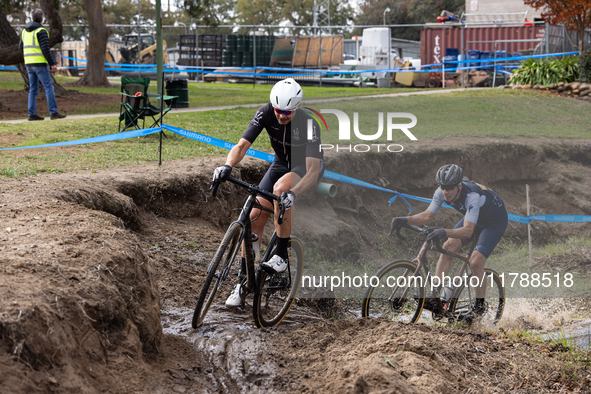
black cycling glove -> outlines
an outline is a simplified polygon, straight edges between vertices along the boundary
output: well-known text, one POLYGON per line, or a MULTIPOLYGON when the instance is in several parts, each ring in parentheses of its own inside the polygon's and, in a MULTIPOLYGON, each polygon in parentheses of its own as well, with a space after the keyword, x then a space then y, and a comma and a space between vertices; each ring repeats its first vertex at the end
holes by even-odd
POLYGON ((390 234, 396 230, 397 229, 408 223, 408 217, 396 217, 392 219, 391 225, 391 229, 390 234))
POLYGON ((441 240, 447 236, 447 234, 445 229, 436 229, 430 233, 427 238, 427 242, 436 241, 441 240))
POLYGON ((291 190, 286 190, 288 191, 283 192, 280 197, 279 202, 283 207, 285 211, 289 210, 293 205, 295 201, 296 196, 295 195, 291 190))
POLYGON ((220 182, 224 181, 230 176, 232 169, 232 167, 228 165, 224 165, 224 166, 217 167, 214 171, 213 176, 213 182, 220 182))

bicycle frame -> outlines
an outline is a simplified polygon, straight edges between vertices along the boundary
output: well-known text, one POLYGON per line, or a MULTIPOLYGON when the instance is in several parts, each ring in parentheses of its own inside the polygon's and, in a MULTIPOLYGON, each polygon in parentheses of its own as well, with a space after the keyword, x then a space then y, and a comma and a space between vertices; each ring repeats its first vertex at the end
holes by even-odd
MULTIPOLYGON (((429 267, 429 263, 427 259, 427 251, 433 250, 441 254, 448 255, 463 262, 462 266, 457 276, 461 277, 469 267, 470 257, 477 243, 479 232, 476 232, 466 257, 461 255, 444 249, 438 242, 434 242, 430 246, 428 242, 424 242, 417 256, 412 261, 417 267, 413 275, 414 276, 421 275, 421 268, 424 272, 425 284, 425 288, 429 282, 432 275, 429 267)), ((463 281, 456 287, 452 280, 453 291, 452 294, 446 302, 441 309, 444 315, 448 314, 452 300, 458 295, 461 288, 464 284, 463 281)), ((407 225, 402 226, 418 232, 422 232, 426 231, 416 226, 405 224, 407 225)), ((394 295, 399 288, 397 284, 388 300, 393 301, 394 295)), ((406 297, 409 288, 407 287, 400 298, 406 297)), ((396 235, 404 239, 399 233, 399 228, 396 235)))
MULTIPOLYGON (((248 190, 249 194, 243 206, 238 219, 231 224, 236 223, 242 227, 242 232, 237 245, 243 245, 245 254, 246 264, 246 283, 244 287, 246 291, 257 291, 256 280, 252 243, 252 235, 250 215, 254 207, 271 213, 275 212, 258 203, 257 198, 257 194, 262 194, 275 200, 279 198, 272 194, 240 180, 232 177, 228 177, 228 181, 243 187, 248 190)), ((222 281, 226 279, 229 273, 238 252, 239 248, 236 248, 233 254, 229 264, 224 271, 219 274, 222 276, 222 281)), ((271 248, 267 248, 262 261, 266 261, 271 253, 271 248)), ((281 224, 284 212, 283 208, 281 208, 278 223, 281 224)), ((273 245, 277 234, 275 232, 268 245, 273 245)), ((212 186, 214 196, 217 190, 217 184, 212 186)), ((288 263, 288 273, 290 273, 290 267, 288 263)), ((208 273, 211 268, 211 263, 208 269, 208 273)))

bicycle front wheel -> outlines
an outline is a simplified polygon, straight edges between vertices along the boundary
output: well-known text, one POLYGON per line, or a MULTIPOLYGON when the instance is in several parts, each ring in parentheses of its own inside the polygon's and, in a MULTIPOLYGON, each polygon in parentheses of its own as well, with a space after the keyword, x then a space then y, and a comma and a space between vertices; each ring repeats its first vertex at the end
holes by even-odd
POLYGON ((381 268, 375 276, 370 279, 370 285, 367 289, 362 304, 362 317, 369 317, 373 318, 380 317, 393 321, 408 323, 414 323, 419 320, 423 307, 425 295, 425 284, 423 278, 419 273, 415 274, 417 266, 412 262, 404 260, 398 260, 392 262, 381 268))
MULTIPOLYGON (((216 296, 224 284, 224 274, 228 267, 233 262, 232 258, 240 259, 238 251, 240 238, 243 230, 242 226, 238 223, 233 223, 227 231, 209 267, 206 279, 202 287, 194 313, 191 326, 195 329, 201 326, 216 296)), ((227 276, 236 277, 240 265, 237 263, 237 267, 233 270, 237 272, 229 273, 227 276)), ((224 287, 231 287, 230 283, 224 287)))
MULTIPOLYGON (((485 274, 484 278, 486 286, 485 307, 485 312, 483 316, 474 321, 486 328, 494 326, 501 318, 504 310, 505 302, 505 291, 498 273, 490 268, 484 268, 485 274)), ((475 303, 475 297, 474 290, 470 286, 472 275, 470 273, 464 286, 460 288, 460 292, 455 300, 453 310, 454 316, 458 317, 470 311, 475 303)), ((474 284, 476 284, 476 280, 473 278, 474 284)))
POLYGON ((300 240, 294 237, 289 240, 288 251, 288 267, 284 272, 271 275, 262 269, 258 270, 257 284, 258 288, 255 292, 253 304, 253 315, 256 326, 260 328, 278 325, 286 315, 294 301, 300 286, 304 263, 303 248, 300 240))

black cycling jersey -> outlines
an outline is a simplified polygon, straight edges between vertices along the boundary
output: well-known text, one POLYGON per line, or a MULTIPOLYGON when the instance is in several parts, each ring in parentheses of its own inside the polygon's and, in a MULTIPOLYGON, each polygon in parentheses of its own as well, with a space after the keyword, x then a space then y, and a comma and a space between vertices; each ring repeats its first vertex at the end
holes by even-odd
POLYGON ((303 108, 298 109, 289 124, 285 125, 280 124, 275 115, 273 105, 269 103, 259 108, 245 131, 242 137, 252 144, 264 128, 266 129, 276 156, 275 160, 284 163, 290 169, 303 165, 305 166, 306 161, 306 157, 310 157, 323 159, 323 154, 320 149, 320 126, 315 119, 311 116, 309 111, 303 108), (310 133, 308 131, 308 124, 311 123, 312 129, 310 133))
MULTIPOLYGON (((502 200, 497 194, 487 187, 471 182, 462 182, 462 189, 457 199, 449 204, 456 210, 465 215, 465 219, 473 223, 485 226, 507 216, 506 209, 502 200)), ((435 214, 443 203, 444 199, 441 188, 438 188, 434 194, 432 202, 428 209, 435 214)))

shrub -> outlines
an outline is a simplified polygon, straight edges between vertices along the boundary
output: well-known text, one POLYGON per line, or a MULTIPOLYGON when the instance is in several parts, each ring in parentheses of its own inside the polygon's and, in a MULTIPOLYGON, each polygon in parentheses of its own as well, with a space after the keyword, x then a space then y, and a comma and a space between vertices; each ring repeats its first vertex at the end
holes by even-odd
POLYGON ((545 59, 527 59, 521 65, 521 67, 515 70, 511 78, 511 83, 522 85, 530 84, 531 85, 541 85, 556 84, 560 82, 568 83, 576 81, 579 77, 578 57, 571 58, 567 57, 566 58, 549 61, 545 59))
POLYGON ((579 58, 579 66, 580 78, 580 82, 587 83, 591 83, 591 48, 581 54, 579 58))

